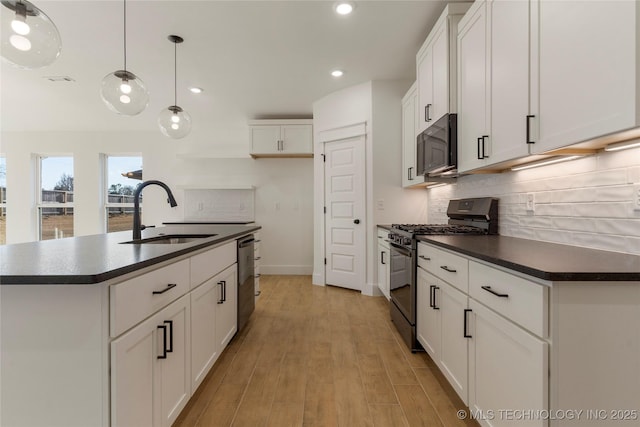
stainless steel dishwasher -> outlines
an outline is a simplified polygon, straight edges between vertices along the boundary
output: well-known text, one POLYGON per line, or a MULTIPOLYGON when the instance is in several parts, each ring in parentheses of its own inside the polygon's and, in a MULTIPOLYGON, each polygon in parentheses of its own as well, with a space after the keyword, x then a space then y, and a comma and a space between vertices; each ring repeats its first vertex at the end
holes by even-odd
POLYGON ((238 307, 237 311, 238 315, 237 326, 238 333, 244 328, 255 307, 254 270, 254 244, 255 240, 253 235, 248 235, 237 240, 238 279, 238 307))

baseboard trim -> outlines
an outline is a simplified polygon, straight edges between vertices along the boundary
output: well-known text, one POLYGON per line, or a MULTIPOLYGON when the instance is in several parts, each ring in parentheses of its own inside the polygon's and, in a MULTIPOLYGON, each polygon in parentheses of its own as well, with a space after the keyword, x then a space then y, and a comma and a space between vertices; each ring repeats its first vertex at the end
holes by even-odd
POLYGON ((372 284, 368 283, 366 284, 365 284, 361 292, 363 295, 372 296, 384 296, 377 285, 378 284, 372 284))
POLYGON ((266 275, 312 275, 313 270, 313 266, 309 265, 260 265, 259 269, 261 274, 266 275))

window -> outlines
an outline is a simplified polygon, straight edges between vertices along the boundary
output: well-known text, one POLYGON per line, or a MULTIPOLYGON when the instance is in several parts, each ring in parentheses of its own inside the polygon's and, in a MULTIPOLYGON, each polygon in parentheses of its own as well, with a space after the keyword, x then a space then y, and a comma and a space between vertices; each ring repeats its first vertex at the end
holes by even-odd
POLYGON ((106 228, 107 232, 111 232, 131 230, 133 225, 133 195, 137 187, 142 181, 142 156, 105 156, 106 184, 106 228))
POLYGON ((50 157, 40 156, 38 164, 39 187, 38 214, 39 240, 47 240, 73 236, 74 223, 73 218, 74 186, 73 157, 50 157))
POLYGON ((0 156, 0 245, 6 244, 6 159, 4 156, 0 156))

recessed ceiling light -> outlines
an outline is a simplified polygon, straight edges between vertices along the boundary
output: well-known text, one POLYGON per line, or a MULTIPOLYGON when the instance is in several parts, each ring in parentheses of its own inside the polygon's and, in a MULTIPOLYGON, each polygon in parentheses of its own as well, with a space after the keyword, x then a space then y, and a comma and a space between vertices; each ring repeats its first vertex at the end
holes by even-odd
POLYGON ((334 77, 341 77, 344 73, 343 71, 339 70, 335 70, 331 72, 331 75, 334 77))
POLYGON ((189 89, 192 93, 197 94, 199 94, 203 92, 203 89, 199 87, 190 87, 189 89))
POLYGON ((351 13, 354 9, 355 8, 355 4, 351 2, 347 2, 343 1, 343 2, 337 2, 334 8, 336 12, 337 13, 341 15, 347 15, 351 13))

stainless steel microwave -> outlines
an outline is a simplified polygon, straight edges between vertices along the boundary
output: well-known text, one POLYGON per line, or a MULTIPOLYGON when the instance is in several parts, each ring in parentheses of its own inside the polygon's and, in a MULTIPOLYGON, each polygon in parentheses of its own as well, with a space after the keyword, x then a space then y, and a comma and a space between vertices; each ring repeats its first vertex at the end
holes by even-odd
POLYGON ((457 114, 445 114, 427 129, 417 136, 417 158, 416 169, 418 175, 428 175, 432 176, 453 171, 457 169, 457 114))

